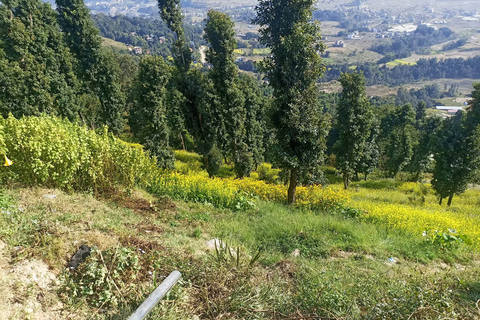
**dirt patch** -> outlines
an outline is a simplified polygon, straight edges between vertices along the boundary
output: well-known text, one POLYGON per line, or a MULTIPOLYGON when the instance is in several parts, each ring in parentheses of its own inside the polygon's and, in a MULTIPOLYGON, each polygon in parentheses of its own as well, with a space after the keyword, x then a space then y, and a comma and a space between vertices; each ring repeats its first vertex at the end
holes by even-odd
POLYGON ((273 271, 277 271, 278 272, 283 276, 288 279, 294 279, 295 273, 297 272, 298 268, 295 264, 295 263, 289 260, 282 260, 273 266, 273 271))
POLYGON ((351 257, 356 254, 353 252, 347 252, 340 250, 338 251, 332 252, 331 257, 330 256, 328 260, 333 260, 331 261, 338 260, 347 260, 351 258, 351 257))
POLYGON ((57 283, 55 275, 50 272, 48 265, 41 261, 37 260, 28 260, 22 261, 14 265, 10 265, 8 246, 4 243, 0 241, 0 319, 30 319, 37 320, 50 319, 54 320, 63 318, 61 314, 63 306, 54 293, 57 283))
POLYGON ((154 241, 150 241, 136 237, 135 237, 129 236, 131 237, 124 237, 120 239, 120 243, 125 247, 134 247, 136 248, 143 253, 146 253, 154 251, 163 251, 166 249, 163 245, 158 243, 154 241))

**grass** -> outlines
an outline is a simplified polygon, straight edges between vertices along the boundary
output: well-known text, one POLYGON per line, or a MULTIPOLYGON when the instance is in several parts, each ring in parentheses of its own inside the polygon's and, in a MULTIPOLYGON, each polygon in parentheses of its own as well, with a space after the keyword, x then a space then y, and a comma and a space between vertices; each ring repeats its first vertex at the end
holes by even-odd
POLYGON ((128 50, 128 46, 125 44, 121 42, 116 41, 111 39, 102 37, 102 46, 112 49, 114 51, 126 51, 128 50))
POLYGON ((416 62, 412 62, 400 59, 396 59, 396 60, 388 62, 386 65, 389 67, 394 67, 398 65, 416 65, 416 62))
MULTIPOLYGON (((277 319, 321 316, 333 319, 426 319, 450 318, 475 319, 480 311, 475 305, 480 296, 479 252, 463 245, 451 251, 442 248, 407 230, 354 217, 346 211, 315 212, 290 208, 280 204, 258 201, 256 210, 235 212, 217 209, 212 206, 157 198, 137 189, 132 195, 114 194, 99 200, 87 194, 68 194, 58 190, 13 188, 0 193, 0 239, 8 244, 11 268, 22 261, 37 259, 48 265, 59 281, 59 285, 47 290, 64 304, 62 309, 77 319, 125 319, 137 307, 163 278, 176 268, 182 272, 182 280, 153 312, 149 319, 191 319, 195 316, 206 319, 277 319), (82 243, 98 248, 74 273, 64 269, 69 259, 82 243), (220 237, 238 255, 231 258, 227 250, 223 252, 207 251, 204 241, 220 237), (259 260, 251 263, 260 250, 259 260), (50 194, 56 194, 54 199, 44 198, 50 194)), ((418 209, 419 205, 408 202, 407 189, 393 180, 353 183, 351 201, 358 203, 367 199, 375 203, 387 202, 418 209)), ((457 213, 475 207, 478 202, 477 192, 472 190, 458 199, 457 213)), ((11 288, 14 295, 22 294, 11 288)))

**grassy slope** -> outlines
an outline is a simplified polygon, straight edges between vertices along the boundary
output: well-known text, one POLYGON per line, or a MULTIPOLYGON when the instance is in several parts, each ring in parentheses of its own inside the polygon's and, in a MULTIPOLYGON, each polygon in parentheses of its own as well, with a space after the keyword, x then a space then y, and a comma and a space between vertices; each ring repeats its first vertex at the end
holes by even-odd
MULTIPOLYGON (((88 319, 93 315, 99 319, 124 319, 153 288, 153 274, 159 280, 175 268, 183 272, 183 280, 153 315, 151 319, 190 319, 195 315, 210 319, 269 319, 286 314, 293 316, 318 314, 332 318, 357 319, 412 319, 435 319, 440 315, 452 318, 474 319, 480 311, 474 306, 480 295, 478 254, 461 249, 452 253, 443 251, 406 232, 335 215, 292 210, 280 205, 262 202, 256 212, 235 213, 215 209, 209 206, 155 199, 139 191, 130 196, 114 196, 108 200, 99 201, 88 195, 63 193, 57 190, 33 189, 13 189, 0 196, 2 209, 0 216, 0 239, 7 244, 4 253, 6 268, 14 269, 26 261, 36 261, 40 265, 47 265, 60 284, 45 290, 33 281, 23 285, 21 280, 4 285, 17 301, 23 301, 14 318, 25 318, 30 311, 29 302, 42 292, 47 298, 34 305, 32 313, 38 315, 41 309, 61 309, 58 318, 88 319), (62 268, 81 243, 99 247, 111 273, 115 271, 113 267, 123 257, 136 258, 140 267, 132 278, 116 279, 122 294, 113 288, 100 287, 118 297, 118 305, 98 304, 86 293, 79 300, 72 297, 73 282, 86 281, 86 272, 95 270, 91 263, 84 264, 83 275, 71 275, 62 268), (240 261, 211 252, 207 254, 204 242, 214 237, 222 238, 240 251, 240 261), (262 252, 259 261, 249 268, 249 263, 260 247, 262 252), (57 194, 55 199, 44 198, 48 194, 57 194), (134 248, 123 256, 123 248, 134 248), (291 255, 298 248, 301 256, 291 255), (133 285, 123 287, 120 281, 133 285), (395 262, 387 262, 391 256, 395 262)), ((0 306, 13 303, 5 293, 0 300, 0 306)), ((120 273, 129 274, 125 265, 120 273)), ((90 261, 99 256, 93 253, 90 261)))

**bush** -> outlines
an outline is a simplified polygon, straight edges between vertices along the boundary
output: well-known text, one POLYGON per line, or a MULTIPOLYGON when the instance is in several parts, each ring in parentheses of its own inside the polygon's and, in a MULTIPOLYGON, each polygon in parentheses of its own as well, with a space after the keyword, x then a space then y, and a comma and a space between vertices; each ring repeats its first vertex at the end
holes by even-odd
POLYGON ((176 150, 174 151, 175 159, 177 160, 186 163, 202 163, 202 159, 201 155, 198 154, 193 152, 189 152, 184 150, 176 150))
POLYGON ((206 168, 205 168, 209 175, 211 177, 215 176, 218 172, 223 162, 223 159, 219 149, 215 146, 210 150, 210 151, 207 157, 208 159, 207 163, 206 168))
POLYGON ((262 163, 256 170, 259 176, 259 179, 262 180, 266 181, 268 183, 277 183, 279 176, 280 169, 272 169, 272 165, 268 163, 262 163))
POLYGON ((0 119, 0 126, 4 127, 0 135, 4 138, 7 154, 15 164, 0 172, 0 179, 3 183, 11 181, 19 182, 31 186, 37 185, 68 190, 91 191, 100 192, 117 188, 131 189, 137 184, 146 185, 151 179, 152 174, 156 171, 156 160, 143 151, 140 145, 130 144, 116 138, 104 128, 94 131, 68 121, 49 116, 15 118, 11 116, 6 119, 0 119))

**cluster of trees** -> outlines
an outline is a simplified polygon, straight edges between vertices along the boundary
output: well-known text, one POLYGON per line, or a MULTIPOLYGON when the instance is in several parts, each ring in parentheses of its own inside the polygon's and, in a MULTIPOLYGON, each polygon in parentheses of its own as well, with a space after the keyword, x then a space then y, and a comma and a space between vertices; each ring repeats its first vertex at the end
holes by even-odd
MULTIPOLYGON (((379 85, 396 86, 417 81, 428 80, 432 80, 444 78, 456 79, 471 78, 476 79, 480 78, 480 68, 477 67, 480 63, 480 55, 469 59, 457 58, 452 58, 441 60, 435 58, 429 59, 419 59, 415 65, 398 65, 392 68, 387 67, 386 65, 380 66, 374 63, 366 63, 357 66, 356 70, 364 73, 367 86, 381 84, 379 85)), ((334 80, 338 80, 341 74, 347 72, 351 72, 349 65, 331 65, 328 69, 321 81, 326 82, 334 80)))
POLYGON ((422 53, 422 50, 428 49, 432 45, 444 42, 452 38, 453 32, 450 28, 443 27, 438 30, 432 27, 428 27, 427 25, 419 25, 415 31, 410 35, 402 37, 395 37, 390 43, 384 44, 379 44, 371 48, 371 50, 384 55, 384 58, 379 61, 379 63, 384 63, 398 59, 409 57, 414 52, 422 53))
MULTIPOLYGON (((150 49, 151 53, 156 55, 160 55, 165 58, 171 54, 170 49, 171 44, 174 40, 174 34, 167 26, 163 20, 156 18, 129 17, 121 15, 113 16, 102 14, 91 15, 95 25, 100 31, 101 36, 134 46, 139 46, 146 49, 150 49), (160 41, 161 37, 166 39, 165 44, 160 41)), ((184 27, 186 40, 193 42, 192 48, 198 48, 202 43, 202 27, 192 24, 185 24, 184 27)))
POLYGON ((397 94, 395 98, 395 105, 401 105, 409 103, 413 105, 418 105, 421 101, 425 103, 427 108, 431 108, 435 107, 438 103, 434 99, 439 99, 447 97, 453 97, 457 94, 458 90, 458 84, 453 84, 449 86, 445 83, 443 92, 438 84, 433 84, 431 85, 426 85, 422 88, 418 89, 412 89, 408 90, 404 88, 398 89, 397 94))
POLYGON ((472 181, 475 173, 480 167, 480 84, 474 84, 473 98, 466 113, 460 112, 455 116, 444 121, 439 117, 426 117, 426 105, 422 100, 414 109, 410 103, 396 107, 385 106, 375 112, 365 95, 364 78, 360 73, 342 74, 340 79, 343 89, 336 111, 335 127, 337 139, 333 149, 336 156, 337 167, 343 174, 344 187, 348 188, 349 181, 353 179, 358 180, 361 172, 365 178, 377 167, 393 178, 401 171, 411 172, 413 180, 418 180, 425 171, 433 172, 432 186, 440 197, 440 205, 445 197, 450 205, 454 195, 464 192, 468 183, 472 181))

